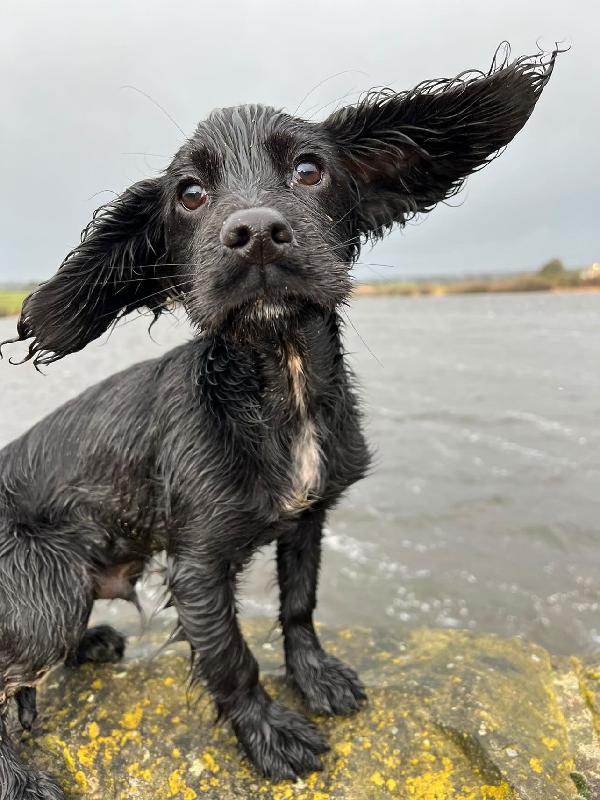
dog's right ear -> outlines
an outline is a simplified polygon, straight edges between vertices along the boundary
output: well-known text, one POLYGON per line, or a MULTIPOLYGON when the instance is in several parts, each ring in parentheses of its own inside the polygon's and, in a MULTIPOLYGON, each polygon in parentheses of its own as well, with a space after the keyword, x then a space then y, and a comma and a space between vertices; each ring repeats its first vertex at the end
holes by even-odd
POLYGON ((163 183, 161 177, 137 182, 116 199, 98 209, 82 234, 81 243, 68 254, 55 275, 37 288, 25 299, 17 325, 18 336, 10 342, 32 339, 26 359, 32 359, 36 365, 50 363, 81 349, 104 332, 119 318, 135 309, 146 307, 158 316, 174 293, 174 286, 160 274, 160 267, 168 260, 163 209, 163 183))

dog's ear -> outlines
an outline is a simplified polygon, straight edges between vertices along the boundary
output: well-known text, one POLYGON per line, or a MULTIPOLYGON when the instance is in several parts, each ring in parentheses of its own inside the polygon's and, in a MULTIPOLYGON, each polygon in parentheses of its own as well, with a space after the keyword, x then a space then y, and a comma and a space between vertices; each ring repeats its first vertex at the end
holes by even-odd
POLYGON ((337 110, 323 124, 336 144, 342 162, 357 190, 356 224, 358 231, 365 236, 379 237, 395 223, 403 223, 414 214, 431 210, 437 203, 455 194, 467 176, 488 163, 499 150, 509 143, 526 122, 552 72, 557 51, 546 58, 541 54, 508 63, 508 51, 500 65, 496 56, 489 71, 464 73, 453 79, 424 82, 411 91, 396 93, 388 89, 370 92, 358 104, 337 110))
POLYGON ((35 364, 48 364, 81 349, 104 332, 121 316, 141 307, 147 307, 158 317, 173 293, 168 281, 161 277, 161 265, 168 259, 163 215, 162 180, 158 178, 137 182, 114 200, 98 209, 82 234, 80 244, 68 254, 55 275, 37 288, 25 299, 17 325, 18 341, 32 339, 26 359, 33 359, 35 364))

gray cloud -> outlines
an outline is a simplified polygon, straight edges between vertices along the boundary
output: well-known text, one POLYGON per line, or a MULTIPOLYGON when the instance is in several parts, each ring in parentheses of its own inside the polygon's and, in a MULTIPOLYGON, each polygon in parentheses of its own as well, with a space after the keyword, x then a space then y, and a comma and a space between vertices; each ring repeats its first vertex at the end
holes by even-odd
POLYGON ((598 132, 600 128, 600 71, 596 68, 600 15, 596 2, 565 3, 554 0, 508 0, 496 5, 479 1, 402 3, 384 0, 300 3, 260 0, 215 3, 105 0, 101 3, 20 3, 4 0, 0 29, 2 190, 0 202, 0 280, 23 280, 48 276, 73 244, 94 208, 130 183, 163 167, 184 136, 150 100, 123 85, 134 85, 164 106, 187 135, 212 107, 247 102, 265 102, 319 118, 373 85, 407 88, 425 78, 456 74, 466 68, 487 68, 497 43, 510 39, 514 55, 535 51, 537 41, 549 50, 556 39, 572 43, 572 50, 563 56, 531 120, 500 160, 471 179, 466 190, 451 203, 459 208, 443 207, 391 237, 361 260, 390 266, 361 266, 364 277, 512 270, 533 267, 555 255, 576 266, 600 259, 598 236, 598 132))

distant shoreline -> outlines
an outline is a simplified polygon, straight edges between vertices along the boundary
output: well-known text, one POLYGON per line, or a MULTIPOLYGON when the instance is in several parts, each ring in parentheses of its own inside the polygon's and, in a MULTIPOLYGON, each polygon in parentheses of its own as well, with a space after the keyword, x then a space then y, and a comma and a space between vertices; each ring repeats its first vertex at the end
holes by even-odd
POLYGON ((442 297, 455 295, 476 294, 492 294, 534 292, 546 292, 560 294, 596 293, 600 292, 600 286, 594 285, 579 287, 564 287, 508 288, 460 289, 444 285, 439 286, 411 288, 407 287, 396 287, 383 283, 382 285, 374 284, 360 284, 353 289, 352 296, 365 297, 376 297, 399 296, 412 298, 417 297, 430 297, 435 296, 442 297))
MULTIPOLYGON (((476 294, 530 292, 576 293, 600 292, 600 276, 589 279, 582 278, 579 272, 566 271, 557 277, 548 278, 537 273, 525 274, 503 278, 483 278, 446 281, 436 280, 426 280, 410 282, 385 282, 361 283, 354 287, 352 295, 360 297, 399 296, 405 297, 442 296, 465 294, 476 294)), ((19 315, 23 300, 31 290, 0 290, 0 318, 19 315)))
POLYGON ((545 275, 538 273, 528 273, 504 277, 463 279, 445 281, 438 279, 421 280, 412 282, 384 282, 362 283, 356 286, 353 293, 358 296, 402 296, 407 297, 430 296, 442 296, 462 294, 478 294, 528 292, 581 293, 596 292, 600 291, 600 273, 586 278, 582 272, 565 270, 555 275, 545 275))

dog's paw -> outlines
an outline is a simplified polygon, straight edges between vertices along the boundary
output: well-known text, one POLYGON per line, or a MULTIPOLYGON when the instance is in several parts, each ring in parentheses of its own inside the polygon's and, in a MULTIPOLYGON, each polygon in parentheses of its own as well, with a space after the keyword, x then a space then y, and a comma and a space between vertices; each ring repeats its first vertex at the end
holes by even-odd
POLYGON ((19 722, 23 730, 31 732, 37 716, 37 693, 35 687, 30 687, 26 686, 18 690, 15 695, 15 700, 17 705, 18 717, 19 722))
POLYGON ((313 713, 329 715, 346 715, 359 710, 367 699, 364 685, 354 670, 335 657, 320 650, 304 650, 296 652, 288 667, 288 673, 300 691, 307 707, 313 713))
POLYGON ((276 701, 272 701, 261 708, 260 714, 250 713, 242 720, 237 722, 234 727, 239 740, 251 761, 260 769, 267 778, 276 781, 296 778, 322 769, 320 756, 330 748, 316 726, 303 716, 287 708, 276 701))
POLYGON ((28 786, 23 796, 23 800, 65 800, 65 795, 63 791, 53 778, 42 773, 37 773, 35 777, 35 781, 33 785, 28 786))
POLYGON ((107 624, 87 629, 84 633, 78 645, 76 653, 67 663, 73 667, 87 662, 98 663, 116 663, 122 659, 125 651, 126 637, 107 624))
MULTIPOLYGON (((65 794, 53 778, 44 773, 31 770, 21 765, 18 766, 18 771, 10 771, 10 766, 17 766, 13 764, 9 766, 9 772, 0 771, 4 780, 0 787, 0 797, 10 800, 65 800, 65 794)), ((3 760, 0 756, 0 765, 3 760)))

